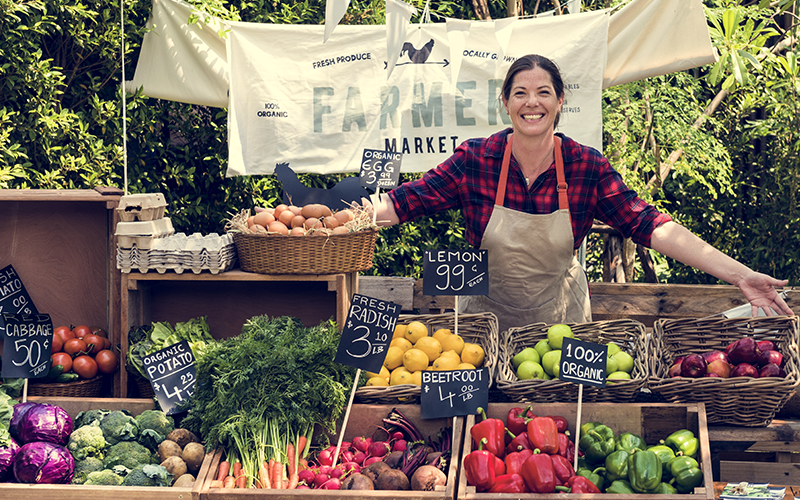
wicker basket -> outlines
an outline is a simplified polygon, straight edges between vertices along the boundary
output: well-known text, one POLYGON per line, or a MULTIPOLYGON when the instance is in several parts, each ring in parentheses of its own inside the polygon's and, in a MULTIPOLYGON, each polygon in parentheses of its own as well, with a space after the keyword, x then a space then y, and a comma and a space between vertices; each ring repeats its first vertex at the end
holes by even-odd
POLYGON ((104 375, 99 375, 91 379, 83 379, 72 382, 62 383, 53 383, 49 382, 35 383, 29 383, 28 388, 28 396, 66 397, 101 397, 103 389, 104 375))
MULTIPOLYGON (((612 341, 634 358, 634 365, 630 380, 621 380, 606 384, 604 388, 584 386, 582 398, 584 402, 632 402, 647 382, 648 376, 645 327, 642 323, 628 319, 612 320, 569 325, 577 339, 600 344, 604 344, 612 341)), ((526 347, 534 347, 538 341, 547 338, 548 325, 542 322, 519 328, 512 328, 501 335, 499 373, 497 379, 497 388, 515 401, 540 403, 573 402, 578 401, 578 384, 557 379, 547 380, 518 380, 512 362, 512 357, 526 347)))
MULTIPOLYGON (((481 313, 477 314, 458 314, 458 334, 467 342, 479 344, 483 349, 485 354, 483 368, 487 368, 490 388, 494 377, 493 373, 496 369, 498 350, 498 319, 493 313, 481 313)), ((359 402, 370 404, 418 403, 421 391, 419 386, 411 384, 384 387, 361 387, 356 390, 356 397, 359 402)), ((436 315, 400 315, 397 325, 407 324, 413 321, 420 321, 426 325, 430 334, 441 328, 449 328, 455 333, 454 313, 436 315)))
POLYGON ((340 235, 299 236, 261 235, 234 233, 234 241, 242 271, 266 274, 329 274, 362 271, 371 268, 377 236, 377 230, 371 229, 340 235))
POLYGON ((156 397, 150 381, 139 376, 136 376, 135 381, 139 398, 151 398, 156 397))
POLYGON ((659 320, 655 321, 649 360, 651 373, 648 387, 652 392, 660 394, 669 401, 677 403, 704 402, 706 407, 708 423, 747 426, 767 426, 791 396, 800 383, 800 355, 798 351, 798 317, 775 316, 771 317, 724 319, 718 318, 671 320, 659 320), (694 353, 699 354, 713 350, 723 350, 731 343, 746 336, 753 337, 756 341, 765 340, 773 341, 784 356, 786 377, 782 379, 774 377, 761 379, 748 377, 719 378, 713 377, 693 378, 677 377, 668 379, 668 372, 674 358, 694 353))

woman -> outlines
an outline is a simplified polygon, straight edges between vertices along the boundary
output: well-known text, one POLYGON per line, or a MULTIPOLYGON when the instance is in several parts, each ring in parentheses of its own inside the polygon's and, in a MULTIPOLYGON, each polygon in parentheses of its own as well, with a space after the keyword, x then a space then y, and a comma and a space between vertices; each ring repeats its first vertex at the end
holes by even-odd
POLYGON ((592 321, 587 279, 574 253, 591 229, 594 218, 603 221, 639 243, 739 287, 752 306, 754 316, 760 307, 768 314, 793 314, 774 288, 788 283, 754 271, 710 246, 641 199, 625 185, 621 177, 599 152, 555 132, 564 98, 564 84, 556 64, 541 55, 527 55, 516 60, 508 70, 502 91, 502 102, 513 126, 487 138, 471 139, 460 145, 451 157, 416 181, 410 182, 371 200, 379 223, 389 225, 459 207, 465 215, 468 243, 489 251, 489 296, 462 296, 459 301, 460 312, 493 312, 498 316, 501 331, 538 322, 552 323, 576 323, 592 321))

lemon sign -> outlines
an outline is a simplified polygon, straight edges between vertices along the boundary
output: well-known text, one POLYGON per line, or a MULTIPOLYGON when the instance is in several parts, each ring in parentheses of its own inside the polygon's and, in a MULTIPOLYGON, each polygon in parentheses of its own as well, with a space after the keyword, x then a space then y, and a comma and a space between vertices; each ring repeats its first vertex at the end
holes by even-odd
POLYGON ((488 295, 488 250, 437 249, 424 251, 423 272, 423 294, 428 295, 488 295))
POLYGON ((401 306, 394 303, 354 293, 342 333, 340 342, 335 359, 336 362, 374 373, 379 373, 390 349, 400 351, 398 366, 402 363, 402 348, 394 346, 390 347, 401 310, 401 306))

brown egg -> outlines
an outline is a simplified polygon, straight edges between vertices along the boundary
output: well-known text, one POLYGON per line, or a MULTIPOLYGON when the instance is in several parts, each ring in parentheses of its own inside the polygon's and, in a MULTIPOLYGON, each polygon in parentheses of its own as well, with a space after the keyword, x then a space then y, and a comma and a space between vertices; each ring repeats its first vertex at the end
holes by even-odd
POLYGON ((304 217, 309 218, 314 218, 319 219, 323 217, 322 210, 322 205, 318 204, 308 204, 303 207, 301 212, 304 217))
POLYGON ((331 216, 328 216, 323 218, 323 223, 326 228, 333 229, 339 226, 339 222, 335 217, 331 216))
POLYGON ((301 215, 302 209, 303 208, 296 206, 292 205, 287 208, 295 215, 301 215))
POLYGON ((254 224, 249 227, 249 228, 252 233, 259 234, 265 234, 267 233, 267 229, 263 226, 258 224, 254 224))
POLYGON ((321 205, 321 208, 323 217, 333 216, 332 210, 329 207, 325 205, 321 205))
POLYGON ((289 208, 288 207, 288 206, 284 204, 280 204, 274 208, 273 213, 274 217, 278 220, 281 213, 289 208))
POLYGON ((288 227, 291 227, 291 224, 292 220, 295 216, 291 210, 287 209, 282 212, 278 218, 278 220, 288 227))
POLYGON ((317 229, 322 227, 322 222, 317 218, 310 217, 312 218, 307 218, 304 225, 305 229, 309 230, 313 229, 317 229))
POLYGON ((274 215, 275 208, 271 207, 267 207, 262 210, 265 211, 269 213, 274 215))
POLYGON ((333 215, 341 225, 349 221, 350 219, 349 215, 343 210, 339 211, 338 211, 333 215))
POLYGON ((306 233, 305 229, 301 226, 299 227, 293 227, 289 233, 290 236, 304 236, 306 233))
POLYGON ((275 217, 271 214, 265 211, 264 212, 260 212, 254 216, 253 223, 266 227, 271 223, 275 221, 275 217))
POLYGON ((329 236, 331 235, 333 230, 325 228, 321 228, 312 232, 314 235, 329 236))
POLYGON ((272 233, 276 233, 284 235, 288 235, 289 231, 288 227, 280 221, 273 221, 267 228, 268 232, 272 233))
POLYGON ((292 218, 292 219, 290 224, 292 228, 298 228, 298 227, 302 228, 306 220, 306 218, 301 215, 297 215, 292 218))
POLYGON ((347 228, 344 226, 339 226, 333 229, 332 230, 332 234, 337 235, 347 234, 349 232, 347 228))
POLYGON ((247 222, 248 227, 253 225, 254 222, 253 221, 255 216, 249 216, 247 219, 246 224, 247 222))

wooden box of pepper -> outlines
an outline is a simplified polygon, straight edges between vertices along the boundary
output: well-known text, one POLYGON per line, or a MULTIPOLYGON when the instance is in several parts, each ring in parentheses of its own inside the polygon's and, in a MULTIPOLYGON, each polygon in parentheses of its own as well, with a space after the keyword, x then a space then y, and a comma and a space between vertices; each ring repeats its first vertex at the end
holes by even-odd
POLYGON ((490 403, 486 411, 466 417, 457 500, 537 499, 557 493, 567 499, 575 495, 602 495, 604 500, 637 493, 637 497, 670 494, 670 500, 714 500, 712 469, 704 404, 585 403, 581 407, 578 428, 578 405, 574 403, 529 404, 525 403, 490 403))

